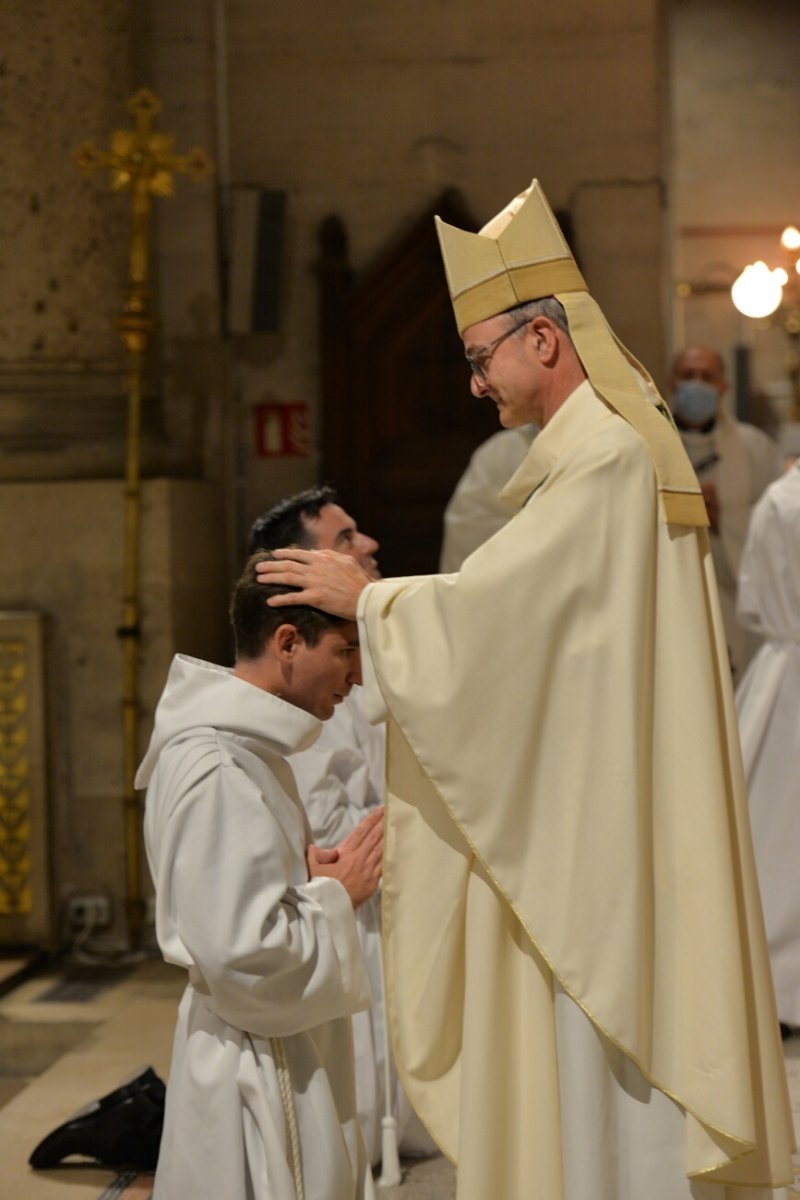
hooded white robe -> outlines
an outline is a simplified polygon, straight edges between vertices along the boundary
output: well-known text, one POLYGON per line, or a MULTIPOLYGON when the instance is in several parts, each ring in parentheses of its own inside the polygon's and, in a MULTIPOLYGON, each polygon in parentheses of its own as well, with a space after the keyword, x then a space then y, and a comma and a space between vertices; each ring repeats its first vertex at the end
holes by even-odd
MULTIPOLYGON (((359 824, 371 809, 383 803, 385 759, 385 726, 370 724, 362 711, 359 687, 354 687, 327 722, 313 745, 293 755, 292 765, 299 792, 311 824, 314 840, 320 846, 335 846, 359 824)), ((359 1120, 372 1164, 377 1165, 382 1156, 382 1120, 385 1110, 385 1009, 381 941, 380 892, 358 907, 355 916, 373 998, 371 1009, 353 1015, 353 1034, 356 1070, 356 1094, 359 1120)), ((400 1152, 408 1154, 432 1153, 436 1148, 416 1121, 410 1104, 391 1065, 391 1096, 400 1152)))
POLYGON ((151 744, 137 776, 137 786, 148 786, 144 835, 156 892, 156 932, 165 959, 187 969, 189 981, 179 1009, 167 1095, 166 1119, 155 1185, 154 1200, 297 1200, 296 1177, 298 1156, 307 1200, 368 1200, 373 1197, 372 1178, 356 1117, 350 1015, 368 1006, 370 995, 350 899, 342 886, 330 877, 309 880, 305 854, 311 833, 285 756, 312 742, 321 724, 307 713, 233 676, 228 669, 177 655, 157 709, 151 744))
POLYGON ((583 383, 548 422, 505 492, 521 511, 452 575, 381 581, 367 586, 359 603, 366 712, 375 720, 389 712, 387 845, 383 897, 387 989, 395 1059, 411 1101, 445 1152, 458 1163, 458 1200, 665 1200, 757 1196, 791 1181, 792 1122, 750 841, 729 669, 705 530, 666 524, 660 512, 653 461, 638 434, 583 383))
POLYGON ((701 483, 712 482, 719 496, 720 515, 718 532, 710 531, 709 538, 716 575, 723 620, 735 678, 741 677, 758 645, 758 639, 748 634, 736 615, 736 592, 742 551, 746 537, 752 508, 767 486, 779 476, 781 468, 779 450, 776 443, 762 430, 736 419, 722 406, 712 431, 680 430, 681 439, 701 483))
POLYGON ((770 486, 754 510, 742 559, 738 601, 739 620, 765 640, 738 687, 736 698, 748 790, 752 831, 779 1016, 787 1025, 800 1026, 800 468, 796 466, 770 486))

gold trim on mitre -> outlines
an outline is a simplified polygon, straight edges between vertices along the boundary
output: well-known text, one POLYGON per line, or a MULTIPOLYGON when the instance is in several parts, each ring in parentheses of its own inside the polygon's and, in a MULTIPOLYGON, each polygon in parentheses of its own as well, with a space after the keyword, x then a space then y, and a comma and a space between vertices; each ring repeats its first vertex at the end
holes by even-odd
POLYGON ((594 390, 640 434, 651 455, 658 480, 663 519, 669 523, 691 526, 708 526, 708 517, 701 490, 666 405, 660 398, 650 376, 616 338, 592 298, 537 179, 476 234, 455 228, 435 217, 450 295, 459 332, 525 302, 555 296, 566 310, 572 341, 594 390))

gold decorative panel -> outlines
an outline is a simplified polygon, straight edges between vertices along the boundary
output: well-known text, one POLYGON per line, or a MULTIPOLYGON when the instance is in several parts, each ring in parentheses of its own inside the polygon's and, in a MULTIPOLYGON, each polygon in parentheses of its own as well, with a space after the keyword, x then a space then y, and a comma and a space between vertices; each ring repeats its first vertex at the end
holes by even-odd
POLYGON ((0 613, 0 943, 20 943, 41 940, 49 926, 49 884, 46 789, 46 750, 42 661, 43 651, 42 617, 37 613, 0 613))
POLYGON ((31 832, 30 809, 30 733, 26 687, 29 667, 24 640, 1 639, 0 644, 0 914, 29 913, 32 906, 30 836, 31 832))

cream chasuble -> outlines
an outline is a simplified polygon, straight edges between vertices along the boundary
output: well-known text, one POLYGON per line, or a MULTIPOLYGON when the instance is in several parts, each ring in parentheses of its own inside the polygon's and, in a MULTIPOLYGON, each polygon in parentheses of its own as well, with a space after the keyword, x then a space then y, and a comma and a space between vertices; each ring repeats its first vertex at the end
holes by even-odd
POLYGON ((620 1077, 625 1065, 671 1114, 680 1145, 682 1191, 657 1191, 657 1161, 649 1196, 734 1197, 743 1183, 750 1198, 791 1180, 791 1118, 754 870, 727 658, 705 529, 667 524, 661 515, 652 458, 634 429, 583 383, 550 420, 505 492, 521 511, 453 575, 382 581, 366 588, 360 606, 366 701, 373 719, 389 711, 387 850, 383 893, 386 972, 394 1053, 409 1097, 445 1152, 458 1164, 458 1200, 598 1200, 646 1200, 600 1160, 585 1190, 566 1156, 580 1153, 583 1135, 566 1095, 563 1029, 578 1016, 620 1077))

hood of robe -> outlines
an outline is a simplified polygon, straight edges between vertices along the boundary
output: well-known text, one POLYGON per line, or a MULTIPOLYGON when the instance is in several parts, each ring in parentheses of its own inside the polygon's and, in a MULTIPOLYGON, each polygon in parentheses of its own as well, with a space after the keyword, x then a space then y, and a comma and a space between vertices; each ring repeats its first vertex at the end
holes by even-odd
POLYGON ((164 690, 157 706, 150 743, 137 772, 135 784, 138 789, 147 787, 164 746, 200 727, 210 727, 227 732, 260 753, 266 748, 283 757, 308 748, 319 736, 323 725, 317 718, 280 698, 236 677, 231 669, 183 655, 175 655, 164 690))

